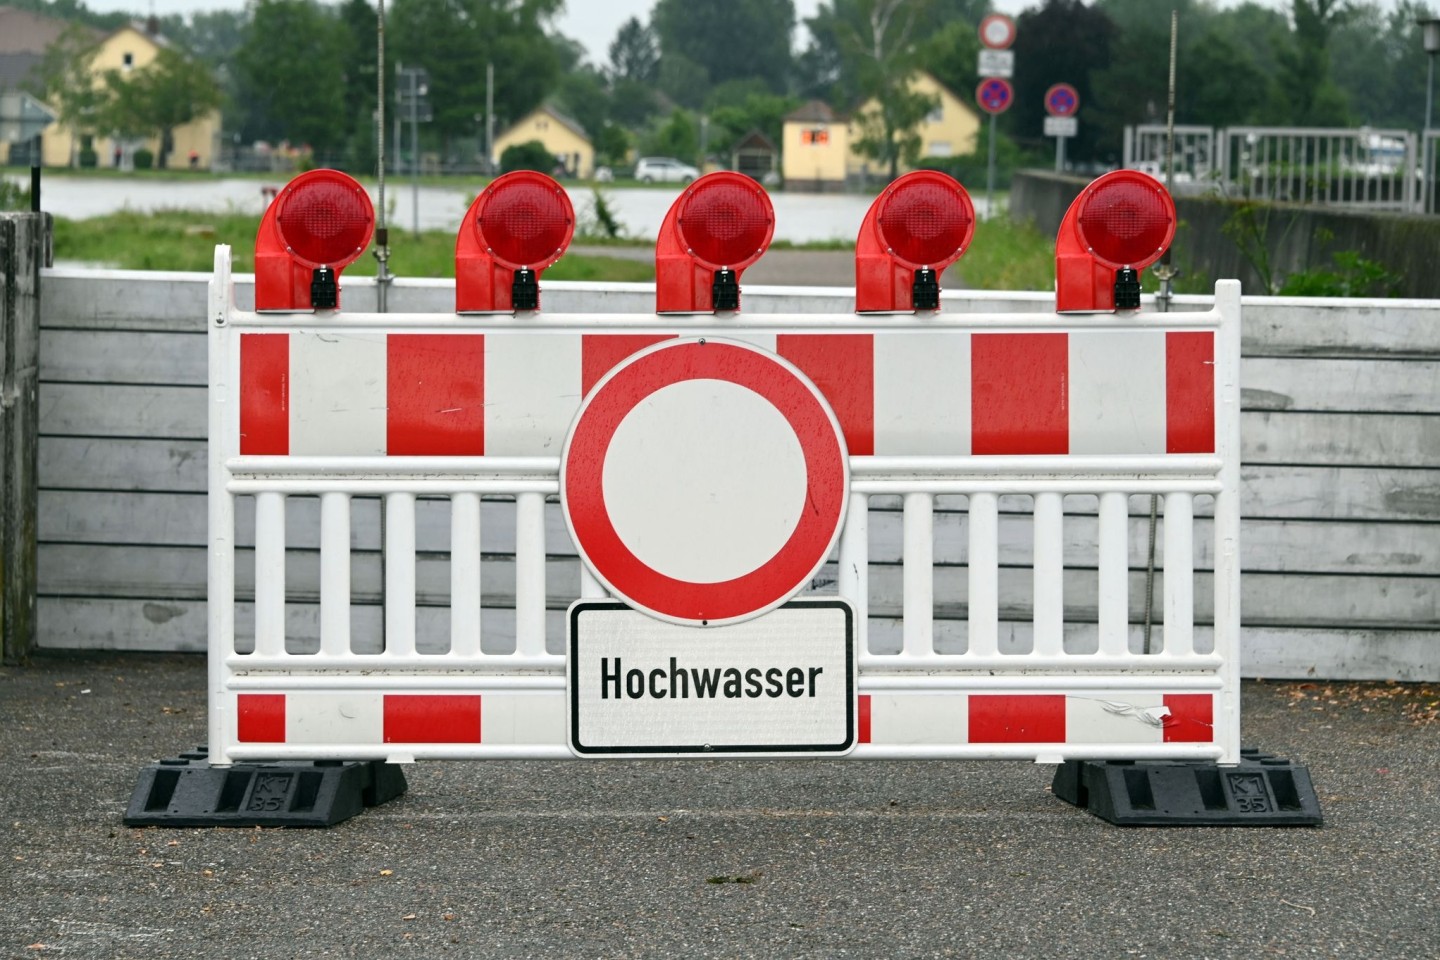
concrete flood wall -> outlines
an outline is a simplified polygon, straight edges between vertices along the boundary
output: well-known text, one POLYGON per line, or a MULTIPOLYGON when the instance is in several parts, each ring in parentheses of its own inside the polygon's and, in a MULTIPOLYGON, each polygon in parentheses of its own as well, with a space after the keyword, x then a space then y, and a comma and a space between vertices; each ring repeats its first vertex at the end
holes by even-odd
MULTIPOLYGON (((1332 254, 1353 252, 1400 277, 1396 294, 1416 298, 1440 298, 1440 270, 1434 269, 1435 252, 1440 249, 1440 217, 1317 206, 1255 204, 1253 222, 1263 239, 1270 270, 1276 283, 1302 270, 1335 270, 1332 254)), ((1259 294, 1267 292, 1257 267, 1226 233, 1226 224, 1241 210, 1242 202, 1209 195, 1177 195, 1175 199, 1180 222, 1172 249, 1176 265, 1190 278, 1240 278, 1244 292, 1259 294)), ((1009 203, 1012 218, 1033 221, 1042 233, 1054 236, 1069 205, 1091 179, 1038 171, 1016 172, 1009 203)))
MULTIPOLYGON (((1244 672, 1251 676, 1440 679, 1440 390, 1440 305, 1434 302, 1252 298, 1245 301, 1242 421, 1244 672)), ((205 647, 206 275, 55 270, 45 272, 40 374, 39 615, 42 647, 201 651, 205 647)), ((901 530, 898 498, 876 498, 872 506, 872 633, 887 638, 898 628, 901 530)), ((288 574, 290 629, 303 635, 318 619, 318 505, 293 497, 288 574)), ((937 509, 937 622, 942 632, 964 625, 965 560, 940 539, 963 543, 964 498, 943 498, 937 509)), ((1018 626, 1030 618, 1029 507, 1023 498, 1005 498, 1001 616, 1018 626)), ((356 504, 352 533, 357 636, 380 620, 379 505, 356 504)), ((1067 503, 1067 618, 1094 620, 1093 506, 1067 503)), ((430 523, 420 511, 421 565, 420 628, 447 622, 447 504, 438 502, 430 523)), ((543 302, 549 312, 650 312, 654 294, 649 286, 548 283, 543 302)), ((745 309, 754 312, 847 312, 854 307, 848 290, 745 287, 745 309)), ((547 515, 552 644, 559 639, 564 605, 578 587, 579 569, 557 508, 547 515)), ((947 313, 1053 310, 1053 296, 946 293, 947 313)), ((422 312, 451 311, 453 288, 445 281, 411 281, 393 287, 391 309, 422 312)), ((1131 501, 1132 621, 1141 622, 1149 498, 1131 501)), ((502 561, 497 579, 484 585, 488 617, 501 618, 508 593, 502 561)), ((345 284, 349 309, 373 310, 374 289, 362 280, 345 284)), ((1201 554, 1196 596, 1205 615, 1208 554, 1201 554)), ((242 532, 238 599, 249 600, 242 532)), ((243 307, 253 302, 249 278, 241 277, 237 295, 243 307)), ((1181 297, 1177 309, 1202 309, 1207 298, 1181 297)), ((513 550, 513 541, 485 545, 487 557, 513 550)))
POLYGON ((37 449, 38 357, 40 314, 40 274, 48 247, 49 219, 47 215, 0 213, 0 661, 11 664, 23 658, 32 648, 36 639, 35 600, 37 587, 36 474, 37 449))

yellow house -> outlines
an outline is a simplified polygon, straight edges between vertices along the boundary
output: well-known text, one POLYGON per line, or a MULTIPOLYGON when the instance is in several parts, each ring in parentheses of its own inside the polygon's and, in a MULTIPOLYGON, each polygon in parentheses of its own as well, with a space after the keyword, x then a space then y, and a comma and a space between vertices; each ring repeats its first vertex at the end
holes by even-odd
MULTIPOLYGON (((912 93, 919 93, 938 98, 938 104, 916 129, 920 139, 919 158, 970 155, 976 153, 981 122, 977 112, 927 72, 918 71, 910 77, 909 87, 912 93)), ((851 151, 850 175, 888 176, 888 165, 851 151)), ((852 145, 863 137, 862 124, 864 117, 879 110, 878 102, 872 98, 850 116, 849 139, 852 145)), ((914 169, 902 160, 898 168, 901 173, 914 169)))
MULTIPOLYGON (((824 191, 843 189, 849 181, 888 176, 888 165, 862 156, 854 147, 863 136, 862 119, 879 109, 877 101, 871 99, 846 118, 839 117, 828 105, 815 99, 784 118, 782 168, 787 189, 824 191)), ((926 72, 915 72, 910 79, 910 90, 936 97, 939 103, 916 129, 921 141, 920 158, 972 155, 978 147, 980 119, 974 110, 926 72)), ((902 161, 898 169, 903 173, 912 168, 902 161)))
POLYGON ((594 173, 594 148, 579 123, 550 106, 540 106, 495 138, 491 160, 496 166, 507 147, 538 140, 557 160, 565 175, 588 180, 594 173))
MULTIPOLYGON (((101 39, 91 67, 97 79, 110 70, 116 70, 123 76, 142 69, 154 60, 167 41, 144 23, 123 26, 101 39)), ((196 168, 209 168, 219 146, 221 117, 217 110, 173 130, 173 151, 169 157, 171 168, 186 168, 194 157, 196 168)), ((46 131, 42 141, 43 163, 53 166, 68 166, 78 163, 83 138, 64 126, 56 125, 46 131)), ((147 148, 159 160, 160 138, 120 143, 103 136, 92 137, 91 147, 98 155, 98 163, 103 166, 115 165, 118 147, 123 161, 127 164, 136 149, 147 148)))
POLYGON ((849 132, 847 124, 823 101, 812 100, 784 117, 782 129, 782 175, 787 189, 823 191, 844 189, 849 162, 849 132))

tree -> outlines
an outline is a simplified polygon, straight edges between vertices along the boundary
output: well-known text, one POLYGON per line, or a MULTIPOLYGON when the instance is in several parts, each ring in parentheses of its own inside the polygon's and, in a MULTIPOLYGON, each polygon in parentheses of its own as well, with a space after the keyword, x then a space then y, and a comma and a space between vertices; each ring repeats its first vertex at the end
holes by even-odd
POLYGON ((782 142, 783 118, 799 106, 801 101, 793 97, 771 94, 759 80, 734 81, 712 90, 706 105, 710 128, 707 147, 711 153, 727 150, 751 130, 758 129, 776 145, 782 142))
POLYGON ((793 0, 658 0, 652 13, 652 27, 659 43, 661 88, 679 102, 701 103, 708 88, 735 79, 760 78, 772 92, 786 92, 792 65, 791 39, 795 23, 793 0), (680 71, 672 68, 676 60, 683 60, 690 66, 680 71))
MULTIPOLYGON (((1042 144, 1045 91, 1055 83, 1066 82, 1076 87, 1082 104, 1078 134, 1066 148, 1074 160, 1098 159, 1100 136, 1095 124, 1087 122, 1084 104, 1094 101, 1093 75, 1111 64, 1111 46, 1118 28, 1102 9, 1087 6, 1079 0, 1047 0, 1043 8, 1024 11, 1018 16, 1015 50, 1014 104, 1001 120, 1021 144, 1042 144)), ((1165 74, 1161 73, 1161 106, 1163 112, 1165 74)), ((1168 52, 1168 25, 1165 48, 1168 52)))
POLYGON ((610 76, 613 81, 623 79, 642 83, 653 83, 658 77, 659 54, 653 32, 636 17, 631 17, 622 24, 609 48, 610 76))
POLYGON ((100 39, 93 30, 79 23, 71 23, 47 49, 32 73, 29 89, 56 108, 59 121, 79 135, 99 134, 100 111, 106 100, 105 90, 95 82, 94 64, 100 39))
POLYGON ((234 62, 239 96, 248 105, 245 132, 248 139, 286 140, 309 145, 321 154, 335 150, 344 140, 349 126, 344 117, 345 75, 333 17, 311 0, 258 0, 234 62))
POLYGON ((430 75, 429 97, 434 113, 433 130, 445 139, 476 136, 477 116, 486 100, 486 66, 493 63, 495 108, 500 128, 521 119, 554 91, 561 75, 560 53, 545 28, 562 7, 562 0, 395 0, 390 22, 394 57, 408 66, 424 67, 430 75))
POLYGON ((1290 43, 1279 50, 1278 93, 1291 112, 1289 123, 1300 126, 1333 126, 1346 124, 1348 120, 1345 99, 1331 77, 1329 43, 1332 33, 1348 19, 1352 12, 1347 0, 1292 0, 1293 31, 1290 43))
POLYGON ((99 110, 102 127, 132 138, 155 137, 160 141, 159 166, 165 169, 173 144, 173 131, 219 107, 222 98, 220 90, 208 68, 170 47, 161 47, 153 61, 128 76, 116 70, 107 71, 102 77, 106 100, 99 110))
POLYGON ((934 21, 936 8, 932 0, 838 0, 821 6, 815 17, 807 20, 816 50, 807 63, 822 72, 810 76, 811 86, 829 86, 832 104, 843 110, 858 103, 864 104, 857 118, 862 134, 855 148, 864 155, 886 164, 892 177, 898 174, 899 162, 913 163, 920 144, 915 128, 936 105, 933 98, 912 91, 910 80, 919 66, 917 46, 934 21))

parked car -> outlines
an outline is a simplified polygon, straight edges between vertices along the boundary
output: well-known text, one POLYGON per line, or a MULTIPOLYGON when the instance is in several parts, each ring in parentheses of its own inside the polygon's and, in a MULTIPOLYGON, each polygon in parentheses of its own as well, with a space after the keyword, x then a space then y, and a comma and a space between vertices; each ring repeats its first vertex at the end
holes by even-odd
POLYGON ((699 177, 699 170, 695 167, 681 162, 673 158, 659 157, 643 157, 638 160, 633 177, 643 183, 662 182, 671 182, 688 183, 699 177))

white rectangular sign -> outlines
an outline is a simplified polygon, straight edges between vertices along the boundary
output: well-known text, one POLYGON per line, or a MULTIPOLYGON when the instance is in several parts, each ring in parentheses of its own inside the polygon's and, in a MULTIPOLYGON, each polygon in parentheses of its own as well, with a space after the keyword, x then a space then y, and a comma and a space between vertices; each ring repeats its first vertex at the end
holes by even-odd
POLYGON ((1043 132, 1045 136, 1056 137, 1073 137, 1077 135, 1078 127, 1077 117, 1062 117, 1046 116, 1044 120, 1043 132))
POLYGON ((1014 69, 1014 54, 1013 50, 983 49, 979 51, 978 64, 978 74, 982 77, 1012 78, 1014 69))
POLYGON ((717 627, 692 627, 663 622, 612 600, 579 600, 570 607, 567 623, 567 686, 568 738, 571 749, 580 756, 678 756, 835 755, 847 752, 855 745, 857 695, 853 608, 845 600, 829 598, 796 600, 755 619, 717 627))

